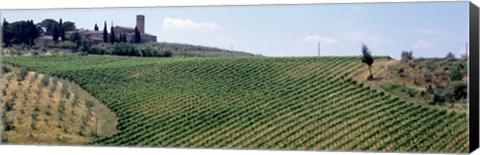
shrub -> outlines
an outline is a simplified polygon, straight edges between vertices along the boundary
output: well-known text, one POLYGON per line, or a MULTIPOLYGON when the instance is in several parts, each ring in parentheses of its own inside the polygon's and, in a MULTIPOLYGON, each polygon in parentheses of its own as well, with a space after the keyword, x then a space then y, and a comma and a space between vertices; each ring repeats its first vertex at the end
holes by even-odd
POLYGON ((86 99, 85 105, 88 109, 92 108, 94 105, 94 101, 90 99, 88 99, 87 101, 86 99))
POLYGON ((60 93, 62 97, 66 97, 69 98, 68 85, 66 82, 67 81, 63 81, 62 87, 61 88, 60 93))
POLYGON ((11 72, 11 69, 8 67, 4 65, 2 65, 2 74, 8 73, 11 72))
POLYGON ((432 74, 429 69, 425 68, 423 71, 423 75, 425 82, 431 82, 433 77, 432 74))
POLYGON ((442 68, 437 68, 436 70, 435 68, 434 74, 437 78, 441 77, 444 73, 445 75, 445 70, 442 68))
POLYGON ((29 71, 30 70, 26 67, 23 67, 20 69, 19 76, 17 76, 17 80, 19 81, 23 81, 27 75, 29 71))
POLYGON ((398 68, 397 73, 397 75, 401 77, 405 77, 406 75, 404 74, 406 74, 404 70, 404 68, 398 68))
POLYGON ((30 126, 32 126, 30 127, 34 130, 38 129, 36 127, 36 122, 34 121, 32 121, 30 126))
POLYGON ((458 81, 463 79, 463 75, 458 67, 455 67, 451 70, 449 75, 451 80, 454 81, 458 81))
POLYGON ((41 82, 41 86, 44 87, 42 86, 47 86, 48 85, 50 80, 50 76, 47 74, 45 74, 41 82))
POLYGON ((406 87, 405 92, 411 97, 415 97, 417 92, 415 89, 407 88, 406 87))
POLYGON ((433 104, 445 102, 445 97, 443 95, 436 93, 434 93, 433 96, 431 104, 433 104))
POLYGON ((455 60, 456 59, 455 54, 454 54, 451 52, 449 52, 445 57, 445 59, 451 61, 451 60, 455 60))
POLYGON ((73 49, 77 48, 77 44, 73 42, 69 41, 62 41, 64 42, 55 43, 51 43, 47 45, 47 47, 52 48, 67 49, 73 49))
POLYGON ((4 110, 8 111, 12 111, 15 104, 14 98, 11 98, 7 100, 5 104, 5 108, 7 108, 4 110))
POLYGON ((43 47, 42 46, 39 50, 44 53, 48 52, 47 51, 47 48, 43 47))
POLYGON ((452 82, 446 89, 447 92, 445 96, 446 100, 451 102, 466 99, 467 97, 468 91, 468 87, 466 82, 458 81, 454 81, 456 82, 452 82))
POLYGON ((64 113, 66 109, 65 105, 66 101, 63 99, 61 100, 60 101, 60 102, 58 106, 58 113, 60 114, 64 114, 64 113))
POLYGON ((412 74, 411 73, 410 78, 415 85, 418 85, 418 76, 416 74, 412 74))
POLYGON ((4 121, 5 129, 3 130, 8 131, 10 131, 15 129, 16 128, 14 124, 14 121, 11 119, 6 118, 4 117, 5 119, 5 123, 4 121))
POLYGON ((412 59, 413 60, 408 60, 408 66, 412 67, 410 68, 415 68, 416 66, 416 61, 412 59))
POLYGON ((54 80, 56 79, 55 77, 53 81, 52 79, 52 84, 49 90, 49 95, 48 93, 49 97, 53 97, 54 93, 57 88, 58 80, 54 80))
POLYGON ((35 112, 31 114, 32 119, 35 120, 38 118, 39 114, 35 112))

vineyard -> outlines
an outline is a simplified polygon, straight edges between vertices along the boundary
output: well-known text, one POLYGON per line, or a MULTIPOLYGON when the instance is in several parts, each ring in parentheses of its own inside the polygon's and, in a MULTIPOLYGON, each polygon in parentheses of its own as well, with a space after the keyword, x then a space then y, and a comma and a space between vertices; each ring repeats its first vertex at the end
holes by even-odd
POLYGON ((49 56, 3 57, 3 62, 17 66, 27 66, 36 71, 73 81, 107 105, 118 117, 117 134, 101 137, 87 143, 91 145, 211 148, 266 149, 376 151, 442 152, 468 152, 468 126, 467 113, 435 109, 412 103, 370 88, 351 79, 350 74, 366 67, 357 57, 308 57, 286 58, 250 57, 215 58, 142 58, 138 57, 55 55, 49 56))

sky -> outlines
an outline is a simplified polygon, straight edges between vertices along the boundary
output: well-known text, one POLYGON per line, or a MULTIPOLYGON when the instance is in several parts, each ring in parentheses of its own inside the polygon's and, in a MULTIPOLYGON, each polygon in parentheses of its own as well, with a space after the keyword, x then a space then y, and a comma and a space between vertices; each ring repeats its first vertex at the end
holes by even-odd
POLYGON ((157 36, 157 42, 171 42, 210 46, 226 49, 230 49, 268 56, 318 56, 318 43, 320 43, 320 55, 325 56, 361 55, 361 45, 366 44, 374 55, 390 56, 398 59, 404 50, 413 51, 415 57, 443 57, 450 51, 458 56, 465 53, 465 47, 468 40, 468 2, 422 2, 420 3, 372 3, 338 4, 265 5, 249 6, 220 6, 198 7, 166 7, 130 8, 62 9, 36 10, 1 10, 0 16, 10 22, 22 20, 33 20, 37 23, 47 18, 58 19, 75 22, 77 28, 93 29, 96 22, 102 30, 105 20, 109 28, 112 24, 120 26, 134 27, 136 23, 136 14, 145 15, 145 32, 157 36))

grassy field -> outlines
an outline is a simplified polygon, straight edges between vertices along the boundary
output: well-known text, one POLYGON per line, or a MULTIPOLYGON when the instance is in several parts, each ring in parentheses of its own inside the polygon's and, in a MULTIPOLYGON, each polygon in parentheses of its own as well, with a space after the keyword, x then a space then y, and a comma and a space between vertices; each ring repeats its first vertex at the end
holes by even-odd
POLYGON ((249 57, 213 58, 142 58, 136 57, 56 55, 50 56, 4 57, 2 62, 18 66, 27 66, 36 71, 73 81, 104 103, 118 116, 117 134, 92 140, 87 144, 96 145, 216 148, 264 149, 377 151, 458 152, 468 152, 467 114, 463 112, 442 110, 407 102, 397 97, 368 87, 350 77, 351 73, 366 68, 357 57, 308 57, 286 58, 249 57))

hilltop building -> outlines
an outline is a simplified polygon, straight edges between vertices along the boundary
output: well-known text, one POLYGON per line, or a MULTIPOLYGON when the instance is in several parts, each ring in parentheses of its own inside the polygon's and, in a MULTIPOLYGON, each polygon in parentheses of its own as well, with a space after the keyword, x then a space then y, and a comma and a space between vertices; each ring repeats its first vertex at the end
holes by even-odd
MULTIPOLYGON (((68 31, 64 33, 66 38, 71 38, 75 33, 79 33, 80 35, 81 36, 87 38, 88 41, 93 44, 96 44, 104 42, 103 39, 103 30, 98 31, 80 28, 81 29, 76 29, 72 31, 68 31)), ((157 40, 157 36, 151 34, 145 33, 145 16, 143 15, 137 15, 136 20, 136 25, 137 29, 140 33, 142 43, 147 42, 156 42, 157 40)), ((127 39, 127 42, 134 42, 135 38, 135 28, 120 26, 114 26, 114 30, 117 39, 120 39, 120 35, 125 35, 127 39)), ((53 37, 48 35, 44 35, 35 39, 35 44, 38 46, 46 46, 51 43, 53 43, 53 37)), ((108 38, 110 38, 110 33, 108 33, 108 38)))

